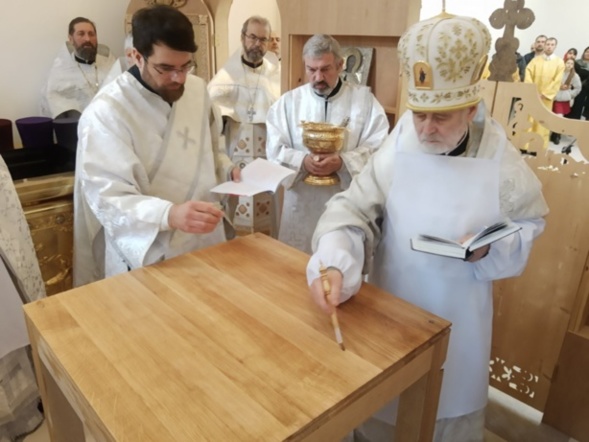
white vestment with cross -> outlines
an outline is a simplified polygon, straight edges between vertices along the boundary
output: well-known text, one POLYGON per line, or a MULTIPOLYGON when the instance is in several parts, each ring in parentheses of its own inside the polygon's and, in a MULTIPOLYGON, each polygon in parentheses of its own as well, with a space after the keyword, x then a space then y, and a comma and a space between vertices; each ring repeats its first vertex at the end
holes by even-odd
MULTIPOLYGON (((255 159, 266 157, 266 116, 269 109, 278 98, 280 93, 280 78, 278 65, 267 58, 263 60, 262 65, 254 69, 241 62, 241 50, 237 50, 209 83, 208 88, 214 103, 218 106, 225 121, 224 132, 227 152, 234 163, 242 168, 255 159)), ((272 196, 265 193, 250 197, 231 198, 230 203, 233 223, 238 233, 249 233, 256 231, 273 234, 277 234, 276 222, 272 196)))
POLYGON ((75 193, 75 222, 74 285, 80 285, 105 276, 150 264, 190 251, 216 244, 226 240, 222 222, 209 234, 189 234, 167 227, 167 214, 172 204, 180 204, 188 200, 217 202, 219 197, 208 190, 222 181, 226 181, 233 166, 228 157, 218 150, 220 119, 215 113, 203 80, 195 76, 188 75, 183 96, 171 106, 158 95, 144 88, 131 73, 125 72, 103 88, 84 113, 80 121, 75 193))

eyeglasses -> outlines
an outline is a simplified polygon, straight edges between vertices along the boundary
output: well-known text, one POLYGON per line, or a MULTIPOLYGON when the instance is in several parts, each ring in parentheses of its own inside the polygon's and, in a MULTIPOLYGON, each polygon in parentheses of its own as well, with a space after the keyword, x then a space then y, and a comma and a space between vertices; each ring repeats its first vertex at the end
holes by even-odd
POLYGON ((250 35, 244 34, 243 35, 250 40, 255 43, 258 42, 264 45, 268 43, 269 41, 269 39, 264 37, 261 38, 253 34, 248 34, 250 35))
MULTIPOLYGON (((151 64, 155 71, 162 75, 168 76, 170 77, 174 74, 180 75, 183 74, 187 75, 193 73, 196 67, 196 64, 193 60, 186 65, 180 68, 176 68, 166 65, 161 65, 151 64)), ((149 64, 148 60, 144 57, 146 64, 149 64)))

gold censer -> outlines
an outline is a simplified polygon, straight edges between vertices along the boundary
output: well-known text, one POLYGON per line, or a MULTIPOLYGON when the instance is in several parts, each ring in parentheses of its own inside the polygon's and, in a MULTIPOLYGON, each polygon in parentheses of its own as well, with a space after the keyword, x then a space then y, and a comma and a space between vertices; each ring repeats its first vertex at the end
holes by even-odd
MULTIPOLYGON (((303 144, 310 150, 312 155, 327 154, 332 154, 341 150, 344 142, 345 126, 338 126, 327 123, 318 123, 301 121, 301 125, 303 129, 303 144)), ((324 176, 320 176, 309 174, 305 177, 304 181, 306 184, 318 186, 326 186, 338 184, 341 181, 336 173, 324 176)))

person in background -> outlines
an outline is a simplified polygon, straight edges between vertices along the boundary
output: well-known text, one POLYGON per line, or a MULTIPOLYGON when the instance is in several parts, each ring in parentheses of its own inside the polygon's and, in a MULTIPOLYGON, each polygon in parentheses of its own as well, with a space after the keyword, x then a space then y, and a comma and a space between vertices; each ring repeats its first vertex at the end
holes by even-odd
MULTIPOLYGON (((313 254, 306 268, 312 299, 327 314, 352 297, 362 285, 364 273, 369 271, 369 281, 389 292, 452 322, 452 329, 444 370, 434 438, 435 442, 483 441, 485 408, 487 401, 493 313, 492 284, 494 280, 519 275, 524 269, 535 239, 544 229, 547 207, 541 192, 541 184, 520 154, 509 141, 501 125, 490 117, 481 100, 480 78, 487 59, 491 37, 486 25, 473 18, 444 14, 411 26, 399 40, 398 52, 403 73, 408 83, 407 108, 391 134, 347 189, 330 199, 313 236, 313 254), (491 244, 475 250, 464 260, 415 251, 410 248, 410 239, 422 233, 462 241, 484 226, 506 218, 512 219, 522 230, 491 244), (326 267, 331 287, 331 294, 326 298, 321 284, 320 263, 326 267), (469 47, 469 51, 444 51, 446 47, 469 47)), ((396 402, 385 407, 350 435, 353 440, 378 442, 392 439, 395 428, 396 402)))
POLYGON ((222 121, 209 97, 204 80, 191 74, 195 67, 194 54, 197 50, 191 21, 176 8, 162 4, 138 10, 132 17, 134 66, 103 88, 84 112, 80 118, 74 194, 74 285, 78 286, 102 278, 158 262, 191 251, 226 241, 222 212, 217 197, 208 191, 222 181, 240 178, 240 171, 218 147, 222 121))
POLYGON ((135 63, 132 56, 133 52, 133 41, 132 34, 128 33, 125 38, 124 43, 124 55, 118 58, 112 66, 104 81, 102 85, 103 86, 111 82, 115 78, 123 72, 127 71, 128 69, 132 67, 135 63))
MULTIPOLYGON (((267 138, 266 119, 268 111, 280 94, 279 66, 277 61, 273 62, 266 56, 270 44, 271 28, 268 19, 258 16, 251 16, 243 23, 241 34, 241 48, 234 53, 208 84, 208 90, 213 102, 219 109, 223 118, 223 132, 226 143, 225 147, 232 161, 242 168, 257 158, 266 158, 266 142, 267 138)), ((229 209, 231 218, 238 234, 251 233, 258 230, 276 237, 277 233, 277 200, 267 192, 251 197, 242 196, 229 198, 229 209)))
POLYGON ((389 125, 383 109, 368 87, 355 85, 342 81, 340 77, 343 67, 343 60, 339 43, 330 35, 318 34, 311 37, 303 46, 303 59, 308 83, 286 93, 271 107, 267 117, 268 137, 266 148, 269 160, 295 170, 297 174, 291 183, 287 183, 278 237, 281 241, 305 252, 311 252, 311 236, 326 203, 331 196, 347 188, 352 178, 361 171, 372 154, 378 149, 388 133, 389 125), (330 123, 334 125, 348 125, 342 150, 336 153, 313 155, 303 143, 301 121, 330 123), (336 172, 341 183, 328 186, 313 186, 303 181, 308 173, 318 176, 326 176, 336 172))
MULTIPOLYGON (((580 78, 574 69, 575 63, 574 58, 571 57, 565 60, 565 70, 562 79, 562 83, 559 90, 556 95, 553 105, 553 112, 558 115, 565 116, 571 112, 571 104, 581 91, 582 86, 580 78)), ((557 145, 560 143, 561 134, 553 132, 550 133, 550 141, 557 145)))
POLYGON ((562 60, 566 62, 567 59, 571 58, 574 60, 576 60, 578 52, 576 48, 570 48, 565 54, 562 60))
POLYGON ((276 56, 279 62, 281 59, 281 47, 280 49, 281 39, 280 34, 274 31, 272 31, 270 35, 270 38, 268 50, 276 55, 276 56))
POLYGON ((589 106, 586 104, 589 96, 589 46, 583 52, 580 58, 575 61, 575 70, 582 82, 582 89, 580 94, 576 97, 570 113, 567 116, 567 118, 576 119, 581 119, 582 116, 587 120, 589 117, 589 106))
MULTIPOLYGON (((525 82, 535 84, 541 101, 547 109, 552 110, 553 102, 556 95, 560 88, 564 70, 564 63, 562 59, 554 54, 557 44, 556 38, 550 37, 546 41, 543 55, 535 57, 527 66, 526 71, 525 82)), ((549 139, 549 130, 538 122, 533 120, 531 131, 537 133, 543 138, 544 144, 544 148, 547 148, 549 139)))
POLYGON ((532 45, 531 52, 524 55, 524 61, 526 65, 530 63, 531 60, 540 55, 544 52, 544 47, 546 43, 547 37, 546 35, 540 35, 536 37, 535 41, 532 45))
POLYGON ((42 422, 43 416, 40 410, 40 399, 32 362, 22 305, 45 297, 45 288, 42 278, 29 228, 10 174, 4 161, 0 156, 0 198, 2 209, 0 213, 0 440, 9 442, 19 440, 23 436, 34 431, 42 422))
POLYGON ((40 109, 41 115, 53 118, 79 116, 98 91, 115 60, 106 46, 98 44, 96 25, 85 17, 75 17, 68 26, 68 40, 58 54, 54 61, 42 91, 40 109))

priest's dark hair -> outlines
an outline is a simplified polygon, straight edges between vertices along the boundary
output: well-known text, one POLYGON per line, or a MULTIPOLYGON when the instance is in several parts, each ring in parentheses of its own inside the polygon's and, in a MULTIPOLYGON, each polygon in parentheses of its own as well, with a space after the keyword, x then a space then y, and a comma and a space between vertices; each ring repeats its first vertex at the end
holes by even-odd
POLYGON ((176 51, 195 53, 197 49, 197 45, 194 41, 194 31, 191 23, 187 17, 177 9, 170 6, 162 5, 156 5, 138 10, 133 16, 132 21, 132 26, 133 44, 135 48, 143 57, 148 58, 154 51, 153 44, 162 44, 176 51))
POLYGON ((81 23, 88 23, 92 25, 94 29, 95 34, 96 32, 96 27, 94 23, 90 20, 84 17, 76 17, 70 21, 68 28, 68 35, 73 35, 75 30, 75 25, 81 23))

